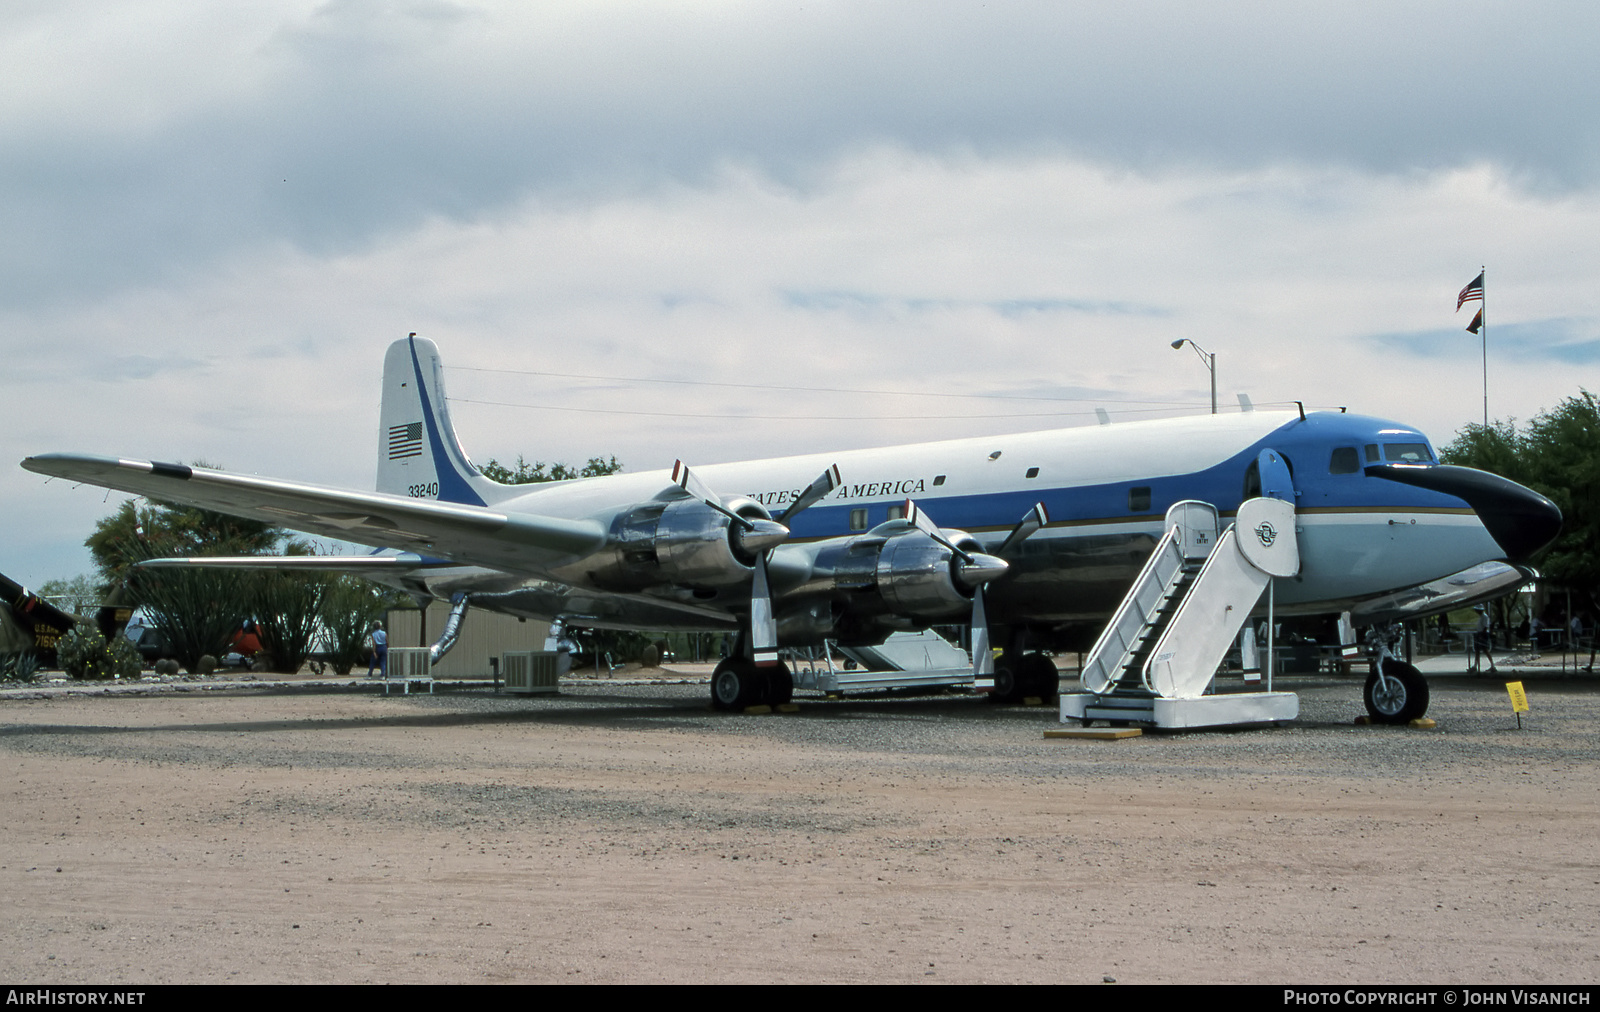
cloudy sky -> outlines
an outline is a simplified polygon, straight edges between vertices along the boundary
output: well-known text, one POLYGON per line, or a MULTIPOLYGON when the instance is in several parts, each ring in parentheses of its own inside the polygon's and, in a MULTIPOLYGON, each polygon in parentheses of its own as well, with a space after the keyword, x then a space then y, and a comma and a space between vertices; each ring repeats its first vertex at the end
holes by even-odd
MULTIPOLYGON (((415 330, 442 346, 457 425, 474 458, 580 461, 614 453, 629 469, 1092 423, 1099 407, 1121 421, 1208 410, 1207 370, 1178 337, 1217 353, 1222 404, 1339 406, 1419 424, 1441 444, 1482 415, 1482 361, 1454 295, 1487 265, 1490 414, 1525 419, 1600 379, 1600 7, 1587 3, 737 3, 484 3, 471 0, 241 0, 237 2, 13 0, 0 8, 0 459, 72 450, 179 460, 365 488, 374 480, 378 378, 385 345, 415 330)), ((28 584, 89 571, 82 540, 116 500, 7 466, 0 483, 0 570, 28 584)))

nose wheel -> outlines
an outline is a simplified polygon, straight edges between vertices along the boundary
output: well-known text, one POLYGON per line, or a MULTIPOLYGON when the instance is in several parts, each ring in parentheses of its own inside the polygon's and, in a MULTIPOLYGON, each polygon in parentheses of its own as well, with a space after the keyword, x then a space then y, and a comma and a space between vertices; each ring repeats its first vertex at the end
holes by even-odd
POLYGON ((1372 722, 1386 724, 1405 724, 1424 715, 1429 704, 1429 690, 1425 679, 1414 666, 1393 658, 1386 658, 1381 661, 1382 679, 1376 671, 1369 675, 1364 687, 1364 701, 1372 722))

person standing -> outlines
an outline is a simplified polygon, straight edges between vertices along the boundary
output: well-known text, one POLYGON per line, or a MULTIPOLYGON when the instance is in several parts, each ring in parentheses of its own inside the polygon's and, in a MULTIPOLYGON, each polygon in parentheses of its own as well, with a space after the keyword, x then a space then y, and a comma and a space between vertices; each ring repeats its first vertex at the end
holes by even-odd
POLYGON ((1492 624, 1487 607, 1480 605, 1475 609, 1478 613, 1478 617, 1476 643, 1481 659, 1487 659, 1490 672, 1498 672, 1492 656, 1492 624))
POLYGON ((371 645, 371 652, 369 656, 369 666, 368 677, 372 677, 375 666, 380 677, 386 676, 387 644, 386 634, 381 621, 375 621, 372 626, 372 630, 369 636, 369 641, 371 645))

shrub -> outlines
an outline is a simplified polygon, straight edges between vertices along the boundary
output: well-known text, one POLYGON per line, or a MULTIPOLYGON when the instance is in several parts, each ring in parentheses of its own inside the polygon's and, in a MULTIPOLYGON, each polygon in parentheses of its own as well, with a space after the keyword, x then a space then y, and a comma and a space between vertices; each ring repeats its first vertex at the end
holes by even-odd
POLYGON ((69 676, 79 679, 101 680, 113 678, 137 678, 141 670, 141 662, 136 650, 124 637, 116 636, 109 642, 91 622, 79 622, 57 643, 58 662, 69 676))
POLYGON ((0 679, 9 681, 28 682, 33 681, 39 666, 37 658, 31 651, 20 651, 13 653, 0 654, 0 679))

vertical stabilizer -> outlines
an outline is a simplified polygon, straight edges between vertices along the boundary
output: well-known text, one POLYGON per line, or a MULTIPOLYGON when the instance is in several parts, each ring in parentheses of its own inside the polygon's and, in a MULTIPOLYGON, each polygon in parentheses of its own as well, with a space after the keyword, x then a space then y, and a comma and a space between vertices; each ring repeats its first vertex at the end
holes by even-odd
POLYGON ((456 436, 445 399, 440 355, 433 341, 413 335, 390 345, 385 359, 378 439, 377 492, 481 506, 505 497, 505 488, 482 475, 469 461, 456 436))

